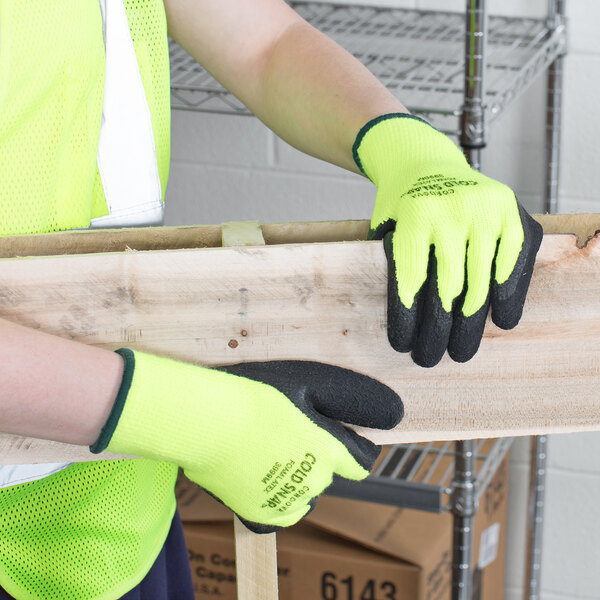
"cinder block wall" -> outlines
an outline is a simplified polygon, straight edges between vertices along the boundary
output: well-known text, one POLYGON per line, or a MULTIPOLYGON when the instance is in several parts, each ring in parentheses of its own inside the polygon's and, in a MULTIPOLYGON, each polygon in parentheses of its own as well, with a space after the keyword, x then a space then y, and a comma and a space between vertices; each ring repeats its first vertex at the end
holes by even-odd
MULTIPOLYGON (((258 219, 265 222, 362 218, 370 217, 375 193, 374 187, 363 178, 301 154, 279 139, 255 118, 174 111, 171 177, 168 188, 167 224, 218 223, 230 220, 258 219)), ((549 445, 549 465, 543 551, 542 600, 597 600, 600 596, 600 573, 597 546, 600 535, 600 434, 552 436, 549 445)), ((569 54, 566 58, 560 180, 560 212, 599 212, 600 202, 596 176, 600 158, 600 113, 597 106, 600 95, 600 3, 595 0, 572 0, 567 3, 570 37, 569 54)), ((517 100, 491 130, 489 147, 485 150, 483 172, 510 185, 530 211, 540 212, 542 207, 545 80, 539 79, 527 93, 517 100)), ((511 485, 507 571, 507 600, 522 599, 528 465, 528 439, 516 443, 511 459, 511 485)), ((543 17, 547 0, 490 0, 492 14, 543 17)), ((464 11, 465 0, 361 0, 356 3, 464 11)))

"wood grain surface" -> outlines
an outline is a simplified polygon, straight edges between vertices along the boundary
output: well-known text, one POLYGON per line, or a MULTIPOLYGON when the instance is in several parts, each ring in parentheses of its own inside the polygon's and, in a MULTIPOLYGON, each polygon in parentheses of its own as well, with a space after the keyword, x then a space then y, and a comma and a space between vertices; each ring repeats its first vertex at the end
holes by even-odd
MULTIPOLYGON (((600 236, 591 237, 600 227, 600 215, 580 215, 549 219, 543 226, 553 231, 577 231, 578 236, 551 234, 544 237, 522 321, 515 330, 501 331, 488 321, 480 351, 468 364, 455 364, 447 357, 434 369, 424 369, 413 364, 409 356, 392 351, 386 339, 386 263, 381 242, 335 242, 245 247, 137 251, 0 260, 0 317, 62 336, 112 349, 125 346, 208 365, 229 364, 247 360, 310 359, 340 365, 375 377, 396 389, 405 400, 405 420, 392 432, 360 430, 377 443, 476 438, 593 430, 600 427, 600 236)), ((4 435, 0 437, 1 463, 97 460, 86 448, 4 435)), ((354 239, 364 228, 363 221, 341 224, 264 225, 266 243, 301 235, 315 243, 325 236, 354 239)), ((110 232, 49 234, 48 238, 75 234, 79 250, 95 252, 85 244, 105 248, 110 232), (85 236, 96 238, 92 245, 85 236)), ((15 256, 15 237, 0 242, 0 252, 15 256)), ((27 240, 19 237, 19 254, 27 254, 27 240)), ((191 228, 183 228, 189 241, 191 228)))
POLYGON ((276 534, 256 534, 247 529, 238 518, 234 516, 234 528, 236 552, 236 572, 237 600, 278 600, 278 583, 276 553, 276 534))

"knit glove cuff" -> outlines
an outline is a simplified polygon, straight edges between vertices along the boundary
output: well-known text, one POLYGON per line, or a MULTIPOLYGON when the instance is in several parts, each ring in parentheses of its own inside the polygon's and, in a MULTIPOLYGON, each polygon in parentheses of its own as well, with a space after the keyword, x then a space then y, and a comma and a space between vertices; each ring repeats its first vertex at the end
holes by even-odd
POLYGON ((437 167, 448 167, 461 170, 469 170, 470 166, 460 149, 445 135, 419 117, 405 113, 388 113, 371 120, 362 127, 355 140, 352 151, 354 160, 361 171, 374 183, 378 186, 393 173, 396 179, 410 180, 413 174, 419 174, 433 165, 437 167))

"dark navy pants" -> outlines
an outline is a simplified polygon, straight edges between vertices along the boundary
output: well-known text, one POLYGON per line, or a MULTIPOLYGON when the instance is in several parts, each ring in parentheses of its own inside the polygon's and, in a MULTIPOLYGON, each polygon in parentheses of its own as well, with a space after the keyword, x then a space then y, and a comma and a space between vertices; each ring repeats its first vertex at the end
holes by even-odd
MULTIPOLYGON (((194 594, 187 550, 183 534, 183 529, 178 512, 176 512, 172 522, 170 530, 164 545, 155 562, 146 576, 138 586, 122 596, 122 600, 194 600, 194 594)), ((7 592, 0 588, 0 600, 13 599, 7 592)))

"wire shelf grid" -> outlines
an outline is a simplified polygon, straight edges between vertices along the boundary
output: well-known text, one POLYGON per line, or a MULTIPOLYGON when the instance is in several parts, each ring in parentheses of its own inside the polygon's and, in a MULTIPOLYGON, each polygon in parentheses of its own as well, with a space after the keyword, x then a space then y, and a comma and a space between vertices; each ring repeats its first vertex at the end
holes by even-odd
MULTIPOLYGON (((349 51, 366 66, 414 113, 422 116, 447 134, 458 135, 464 92, 464 73, 465 17, 460 13, 293 1, 291 5, 300 15, 349 51)), ((493 122, 566 47, 564 25, 549 29, 545 21, 537 19, 490 16, 487 43, 486 96, 486 115, 489 123, 493 122)), ((250 115, 249 110, 194 61, 184 50, 170 40, 172 107, 177 108, 250 115)))
MULTIPOLYGON (((451 510, 451 502, 453 490, 455 443, 447 441, 418 444, 401 444, 388 447, 370 476, 360 483, 337 479, 326 493, 331 495, 440 513, 451 510)), ((475 446, 475 462, 476 496, 477 502, 481 498, 511 446, 515 438, 501 438, 492 440, 477 440, 475 446)))

